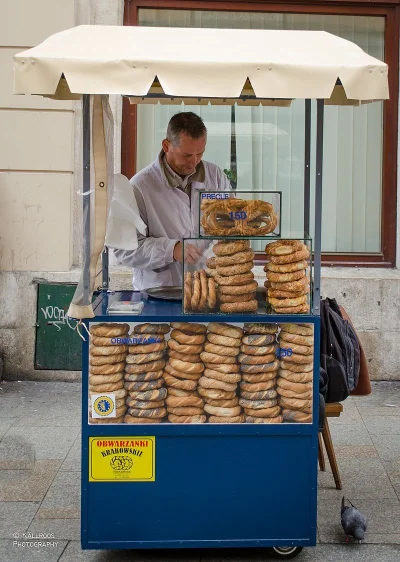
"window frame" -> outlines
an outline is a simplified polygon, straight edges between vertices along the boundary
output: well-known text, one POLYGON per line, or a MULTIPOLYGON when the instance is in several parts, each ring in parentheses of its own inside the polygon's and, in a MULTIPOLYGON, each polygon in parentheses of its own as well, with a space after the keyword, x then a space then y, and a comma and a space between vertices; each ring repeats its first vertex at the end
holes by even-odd
MULTIPOLYGON (((383 117, 382 182, 381 253, 322 253, 322 262, 324 266, 372 267, 394 268, 396 259, 397 189, 398 104, 399 82, 399 44, 400 22, 400 0, 315 0, 311 3, 298 0, 284 0, 279 3, 265 0, 254 0, 247 2, 240 0, 125 0, 124 25, 138 25, 138 10, 142 8, 159 9, 226 11, 236 12, 302 13, 328 15, 385 16, 385 61, 389 67, 389 85, 390 99, 384 102, 383 117)), ((124 97, 122 115, 121 170, 129 179, 136 171, 137 127, 137 108, 124 97)))

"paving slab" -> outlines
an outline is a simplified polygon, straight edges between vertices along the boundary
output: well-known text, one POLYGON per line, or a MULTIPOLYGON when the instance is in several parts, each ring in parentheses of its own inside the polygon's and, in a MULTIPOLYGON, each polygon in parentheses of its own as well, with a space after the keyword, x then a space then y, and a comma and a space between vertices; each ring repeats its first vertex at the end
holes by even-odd
MULTIPOLYGON (((26 531, 31 523, 40 505, 40 502, 0 502, 0 539, 4 539, 13 538, 14 533, 18 535, 26 531)), ((7 560, 7 559, 0 556, 0 560, 7 560)))
POLYGON ((154 550, 150 551, 146 550, 139 551, 127 550, 81 550, 80 542, 75 541, 71 541, 68 545, 60 559, 60 562, 153 562, 200 562, 200 557, 201 553, 198 551, 186 550, 182 551, 170 550, 169 551, 163 550, 158 551, 154 550))
POLYGON ((0 418, 0 441, 2 438, 8 430, 13 424, 16 421, 15 418, 0 418))
POLYGON ((71 447, 71 448, 61 466, 60 471, 80 471, 81 467, 81 437, 79 434, 71 447))
POLYGON ((47 536, 51 535, 57 540, 80 541, 80 519, 42 519, 34 518, 27 531, 37 535, 41 533, 47 536))
POLYGON ((389 415, 384 417, 380 415, 369 415, 364 417, 364 423, 369 433, 373 435, 395 435, 399 436, 398 439, 400 442, 400 416, 395 416, 389 415))
POLYGON ((53 539, 48 540, 38 539, 14 539, 12 540, 0 540, 0 560, 3 562, 57 562, 67 545, 67 541, 56 541, 53 539))
POLYGON ((64 459, 68 453, 79 431, 78 426, 70 427, 16 427, 12 426, 7 432, 5 437, 12 439, 17 439, 21 442, 24 442, 26 447, 33 447, 35 452, 35 459, 64 459))
POLYGON ((364 423, 360 417, 360 423, 336 425, 331 424, 329 419, 329 426, 334 446, 349 445, 356 446, 365 445, 372 446, 373 444, 371 437, 364 423))
POLYGON ((15 435, 8 435, 6 434, 0 442, 0 469, 6 469, 10 470, 14 469, 21 470, 31 470, 34 468, 35 458, 35 448, 33 444, 28 442, 23 436, 15 435))
POLYGON ((55 478, 46 495, 36 516, 37 519, 76 519, 80 517, 81 488, 80 489, 81 480, 79 472, 64 472, 60 471, 55 478))
POLYGON ((26 502, 39 501, 43 500, 59 469, 61 464, 61 460, 36 460, 31 470, 0 470, 0 501, 11 502, 19 501, 26 502))
POLYGON ((395 434, 396 435, 372 435, 371 437, 379 456, 382 461, 393 461, 400 460, 400 439, 399 435, 395 434))
POLYGON ((336 458, 338 463, 341 467, 346 461, 346 459, 353 458, 378 458, 377 451, 373 445, 342 445, 336 446, 336 443, 334 447, 336 458))

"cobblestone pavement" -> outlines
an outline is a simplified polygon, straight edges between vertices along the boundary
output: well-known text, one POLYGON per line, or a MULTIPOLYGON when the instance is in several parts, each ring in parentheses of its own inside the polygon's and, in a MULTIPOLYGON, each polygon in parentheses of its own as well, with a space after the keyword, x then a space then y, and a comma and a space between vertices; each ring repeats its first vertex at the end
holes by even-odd
MULTIPOLYGON (((240 562, 274 559, 264 551, 245 550, 181 551, 82 551, 80 547, 80 384, 55 382, 0 382, 0 562, 123 562, 127 561, 240 562), (14 546, 15 535, 25 532, 54 534, 53 544, 42 548, 14 546)), ((343 484, 343 492, 336 490, 330 469, 319 475, 318 529, 318 546, 306 549, 295 559, 300 562, 307 561, 330 562, 352 561, 357 562, 387 562, 400 560, 400 383, 381 383, 373 383, 372 396, 350 398, 344 402, 344 412, 338 419, 330 418, 330 426, 343 484), (345 544, 338 515, 338 508, 343 493, 370 518, 365 544, 345 544)))

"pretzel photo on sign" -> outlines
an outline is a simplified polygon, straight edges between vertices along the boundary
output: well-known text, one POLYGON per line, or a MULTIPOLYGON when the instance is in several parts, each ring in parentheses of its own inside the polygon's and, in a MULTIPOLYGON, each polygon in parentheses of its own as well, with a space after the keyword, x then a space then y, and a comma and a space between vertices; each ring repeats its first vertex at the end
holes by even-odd
POLYGON ((226 236, 241 235, 254 236, 268 234, 274 231, 278 223, 278 219, 276 215, 272 204, 261 200, 247 200, 232 198, 221 200, 203 200, 201 204, 202 215, 201 224, 205 234, 210 235, 222 235, 226 236))

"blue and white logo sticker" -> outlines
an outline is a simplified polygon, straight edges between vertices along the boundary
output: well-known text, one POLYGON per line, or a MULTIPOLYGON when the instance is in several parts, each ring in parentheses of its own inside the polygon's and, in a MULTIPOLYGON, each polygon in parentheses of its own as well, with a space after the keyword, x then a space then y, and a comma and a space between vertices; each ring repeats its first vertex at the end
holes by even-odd
POLYGON ((115 393, 103 393, 101 394, 91 394, 92 418, 103 418, 107 417, 114 418, 116 417, 115 398, 115 393))

